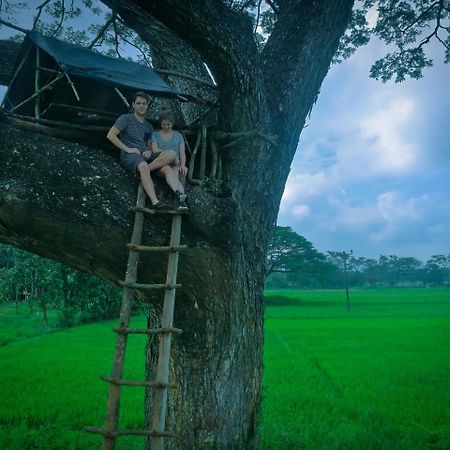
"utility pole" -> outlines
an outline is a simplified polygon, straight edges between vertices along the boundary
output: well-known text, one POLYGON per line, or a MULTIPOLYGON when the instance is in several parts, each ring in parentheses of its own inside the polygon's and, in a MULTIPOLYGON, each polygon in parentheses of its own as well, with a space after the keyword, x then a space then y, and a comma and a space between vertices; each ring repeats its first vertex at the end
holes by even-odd
POLYGON ((341 256, 343 261, 344 267, 344 277, 346 296, 347 312, 351 312, 351 306, 349 293, 348 282, 348 276, 347 263, 348 259, 352 256, 353 252, 353 250, 349 250, 351 251, 348 253, 344 251, 339 253, 341 256))

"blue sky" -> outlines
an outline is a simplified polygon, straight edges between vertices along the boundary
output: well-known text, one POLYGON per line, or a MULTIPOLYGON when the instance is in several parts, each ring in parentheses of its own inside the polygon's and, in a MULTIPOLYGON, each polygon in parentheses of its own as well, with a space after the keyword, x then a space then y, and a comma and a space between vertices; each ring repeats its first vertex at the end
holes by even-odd
MULTIPOLYGON (((425 70, 422 80, 408 80, 399 84, 391 82, 384 84, 368 77, 370 65, 387 51, 383 44, 374 40, 343 64, 332 66, 322 86, 318 101, 302 134, 282 201, 278 221, 279 225, 289 226, 312 242, 318 250, 353 250, 356 255, 376 258, 381 254, 394 254, 398 256, 414 256, 424 260, 434 254, 450 254, 450 65, 443 64, 443 50, 436 45, 431 49, 435 67, 425 70)), ((31 15, 26 15, 20 25, 28 29, 31 25, 31 15)), ((0 38, 10 30, 0 28, 0 38)), ((6 90, 0 86, 0 99, 6 90)))
POLYGON ((443 64, 443 50, 434 46, 435 66, 425 71, 424 78, 396 84, 392 82, 384 84, 368 77, 370 65, 387 50, 382 43, 375 41, 360 50, 349 60, 331 68, 322 86, 318 101, 302 134, 282 201, 278 221, 279 225, 289 226, 312 242, 318 250, 353 250, 356 255, 376 258, 381 254, 394 254, 398 256, 412 256, 425 260, 433 254, 450 254, 450 65, 443 64))

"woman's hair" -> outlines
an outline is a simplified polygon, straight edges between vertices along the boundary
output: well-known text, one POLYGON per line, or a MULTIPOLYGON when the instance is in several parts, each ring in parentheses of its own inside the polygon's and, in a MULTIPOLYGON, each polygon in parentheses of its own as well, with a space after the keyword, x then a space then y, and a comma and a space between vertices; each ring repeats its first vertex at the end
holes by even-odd
POLYGON ((135 93, 132 98, 132 103, 136 103, 135 102, 138 97, 144 98, 147 102, 147 103, 149 102, 148 95, 147 93, 140 91, 135 93))
POLYGON ((159 122, 161 122, 165 120, 169 121, 172 123, 176 122, 175 121, 175 117, 173 113, 170 109, 166 107, 162 107, 159 114, 159 122))

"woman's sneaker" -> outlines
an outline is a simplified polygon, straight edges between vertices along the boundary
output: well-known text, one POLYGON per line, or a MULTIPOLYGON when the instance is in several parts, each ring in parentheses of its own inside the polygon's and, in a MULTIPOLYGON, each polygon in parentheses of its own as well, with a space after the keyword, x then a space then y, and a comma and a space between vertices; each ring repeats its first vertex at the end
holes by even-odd
POLYGON ((180 191, 176 191, 175 193, 178 199, 178 209, 188 209, 188 206, 186 202, 188 197, 187 194, 183 193, 180 191))

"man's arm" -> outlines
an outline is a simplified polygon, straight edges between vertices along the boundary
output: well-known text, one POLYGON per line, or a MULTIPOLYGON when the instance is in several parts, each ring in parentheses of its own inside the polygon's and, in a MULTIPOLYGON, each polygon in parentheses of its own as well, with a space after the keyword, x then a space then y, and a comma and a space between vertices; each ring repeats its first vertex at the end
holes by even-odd
POLYGON ((113 126, 109 131, 107 135, 107 139, 114 145, 121 150, 127 153, 134 154, 141 154, 141 152, 136 148, 131 148, 127 146, 121 141, 119 137, 120 131, 119 129, 113 126))

